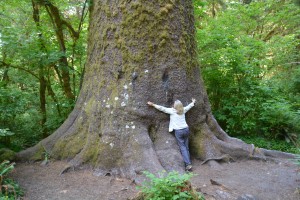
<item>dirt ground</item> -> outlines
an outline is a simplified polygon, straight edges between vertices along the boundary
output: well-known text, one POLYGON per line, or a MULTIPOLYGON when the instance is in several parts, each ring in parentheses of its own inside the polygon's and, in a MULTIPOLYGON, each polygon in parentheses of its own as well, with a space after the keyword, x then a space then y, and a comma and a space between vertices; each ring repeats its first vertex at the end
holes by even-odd
MULTIPOLYGON (((277 162, 251 161, 244 161, 229 163, 223 163, 218 167, 212 168, 207 165, 200 165, 200 161, 193 162, 195 176, 192 179, 192 186, 203 193, 207 200, 216 199, 260 200, 300 200, 300 175, 299 168, 290 161, 284 160, 277 162)), ((64 161, 52 161, 46 166, 42 166, 38 163, 31 164, 25 163, 18 163, 11 175, 20 185, 25 191, 25 200, 124 200, 129 199, 135 196, 137 192, 136 185, 129 180, 114 177, 110 176, 100 177, 94 175, 92 170, 79 170, 66 173, 60 176, 59 174, 66 164, 64 161)))

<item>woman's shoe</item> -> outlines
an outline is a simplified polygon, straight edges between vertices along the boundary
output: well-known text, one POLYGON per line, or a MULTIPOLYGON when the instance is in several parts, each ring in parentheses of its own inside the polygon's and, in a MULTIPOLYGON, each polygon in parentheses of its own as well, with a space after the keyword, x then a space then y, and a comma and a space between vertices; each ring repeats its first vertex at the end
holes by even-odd
POLYGON ((187 170, 185 171, 192 171, 192 165, 187 165, 185 169, 187 170))

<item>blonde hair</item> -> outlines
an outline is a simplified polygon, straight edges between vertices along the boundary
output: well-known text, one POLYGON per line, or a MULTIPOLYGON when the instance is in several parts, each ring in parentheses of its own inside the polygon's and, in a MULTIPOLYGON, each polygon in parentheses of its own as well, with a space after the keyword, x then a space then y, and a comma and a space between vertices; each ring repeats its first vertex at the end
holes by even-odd
POLYGON ((184 113, 184 109, 183 105, 180 100, 176 100, 174 103, 174 108, 177 112, 177 114, 182 115, 184 113))

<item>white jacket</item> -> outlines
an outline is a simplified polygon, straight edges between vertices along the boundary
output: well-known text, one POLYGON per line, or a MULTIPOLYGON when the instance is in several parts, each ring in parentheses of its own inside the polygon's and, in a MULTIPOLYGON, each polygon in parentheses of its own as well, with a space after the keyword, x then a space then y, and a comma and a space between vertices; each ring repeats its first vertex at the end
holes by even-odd
POLYGON ((176 130, 187 128, 188 126, 186 122, 185 115, 185 113, 191 109, 194 105, 194 102, 193 102, 188 105, 189 106, 184 107, 184 113, 180 115, 178 114, 177 113, 176 109, 172 108, 166 108, 166 107, 154 104, 153 106, 157 109, 165 113, 170 114, 169 132, 173 132, 171 131, 176 130))

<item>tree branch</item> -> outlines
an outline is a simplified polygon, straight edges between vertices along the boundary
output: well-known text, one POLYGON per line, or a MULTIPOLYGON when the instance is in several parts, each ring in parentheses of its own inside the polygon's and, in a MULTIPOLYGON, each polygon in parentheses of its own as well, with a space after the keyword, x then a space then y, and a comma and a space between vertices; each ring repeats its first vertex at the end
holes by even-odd
POLYGON ((78 31, 76 32, 80 33, 82 26, 84 20, 88 12, 85 13, 86 5, 88 0, 85 0, 84 6, 82 10, 80 22, 78 27, 78 31))
POLYGON ((2 61, 0 61, 0 66, 5 66, 21 70, 26 72, 30 74, 39 80, 39 79, 38 75, 35 74, 29 70, 21 67, 20 66, 16 66, 9 64, 6 63, 2 61))
POLYGON ((59 13, 59 9, 51 3, 49 1, 49 3, 45 5, 46 8, 47 6, 50 10, 55 19, 56 25, 60 27, 61 25, 65 25, 68 29, 71 35, 74 39, 78 39, 79 35, 80 34, 76 31, 75 30, 70 23, 69 24, 66 20, 62 19, 59 13))
POLYGON ((73 37, 74 39, 78 39, 79 37, 79 33, 76 31, 74 29, 71 24, 64 20, 62 20, 62 24, 63 24, 68 28, 70 33, 73 37))

